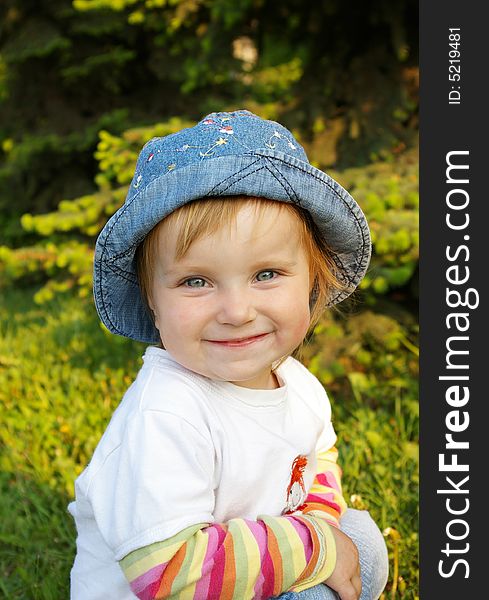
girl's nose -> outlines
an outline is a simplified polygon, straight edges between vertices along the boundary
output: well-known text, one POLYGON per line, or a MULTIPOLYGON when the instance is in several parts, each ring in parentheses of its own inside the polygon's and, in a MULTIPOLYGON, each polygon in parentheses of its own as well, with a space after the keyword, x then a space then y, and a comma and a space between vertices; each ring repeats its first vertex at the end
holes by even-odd
POLYGON ((217 315, 218 322, 222 324, 229 324, 235 326, 239 326, 254 320, 256 317, 256 313, 249 290, 244 290, 239 287, 227 290, 221 292, 219 302, 220 302, 217 315))

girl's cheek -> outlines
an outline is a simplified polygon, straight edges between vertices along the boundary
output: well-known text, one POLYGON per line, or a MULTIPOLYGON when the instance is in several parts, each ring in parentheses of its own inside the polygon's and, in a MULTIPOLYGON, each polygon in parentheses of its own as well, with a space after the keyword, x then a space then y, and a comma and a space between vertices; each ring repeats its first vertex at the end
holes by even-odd
POLYGON ((170 327, 174 329, 196 325, 203 319, 208 312, 206 305, 201 301, 189 301, 189 299, 180 299, 169 303, 165 310, 165 319, 170 327))
POLYGON ((292 308, 289 314, 295 315, 295 322, 293 328, 296 337, 305 337, 309 328, 310 322, 310 313, 309 306, 308 302, 292 308))
POLYGON ((302 337, 305 337, 309 328, 310 322, 310 313, 308 309, 307 314, 307 315, 306 315, 302 321, 298 332, 298 335, 302 335, 302 337))

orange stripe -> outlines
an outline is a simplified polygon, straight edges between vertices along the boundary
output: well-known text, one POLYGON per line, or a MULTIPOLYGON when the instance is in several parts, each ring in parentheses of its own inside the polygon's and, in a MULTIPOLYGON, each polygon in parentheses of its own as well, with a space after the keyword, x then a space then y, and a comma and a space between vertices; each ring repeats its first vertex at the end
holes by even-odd
POLYGON ((317 563, 319 559, 319 547, 320 549, 319 539, 314 527, 307 519, 303 519, 299 517, 295 517, 307 526, 308 529, 311 536, 312 544, 312 554, 308 564, 303 571, 297 580, 296 584, 297 583, 311 576, 316 567, 317 563))
POLYGON ((339 512, 331 507, 324 504, 318 503, 308 502, 305 508, 302 510, 303 514, 307 514, 309 512, 313 510, 319 510, 325 512, 329 514, 337 519, 339 518, 339 512))
POLYGON ((236 571, 234 549, 232 535, 227 534, 223 544, 225 555, 225 562, 223 576, 221 594, 220 592, 219 600, 232 600, 234 592, 236 575, 236 571))
POLYGON ((158 600, 169 597, 172 585, 176 576, 178 575, 186 554, 187 545, 185 542, 170 561, 164 571, 159 588, 154 599, 158 600))
POLYGON ((277 539, 271 528, 267 526, 268 540, 268 547, 274 570, 274 583, 273 594, 274 596, 278 595, 282 592, 283 578, 283 570, 282 557, 277 539))

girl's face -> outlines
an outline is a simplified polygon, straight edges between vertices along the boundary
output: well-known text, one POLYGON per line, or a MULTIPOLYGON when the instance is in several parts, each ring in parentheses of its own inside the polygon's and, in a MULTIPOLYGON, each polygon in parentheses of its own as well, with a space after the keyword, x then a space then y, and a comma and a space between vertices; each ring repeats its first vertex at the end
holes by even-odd
POLYGON ((258 389, 270 389, 277 386, 271 367, 274 362, 293 351, 302 341, 307 332, 310 320, 309 305, 309 261, 300 242, 297 217, 284 210, 268 208, 259 214, 250 202, 238 212, 235 226, 221 228, 214 234, 196 240, 182 258, 175 259, 175 250, 178 231, 162 222, 158 242, 158 252, 152 291, 152 307, 163 346, 177 362, 195 372, 215 380, 228 381, 240 386, 258 389))

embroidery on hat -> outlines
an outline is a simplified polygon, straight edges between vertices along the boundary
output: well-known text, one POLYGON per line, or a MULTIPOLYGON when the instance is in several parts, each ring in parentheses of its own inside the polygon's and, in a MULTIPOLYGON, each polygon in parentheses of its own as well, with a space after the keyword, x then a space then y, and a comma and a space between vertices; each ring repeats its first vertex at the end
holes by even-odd
POLYGON ((133 183, 133 187, 137 189, 140 185, 142 180, 142 175, 138 175, 138 176, 134 184, 133 183))
POLYGON ((267 142, 264 142, 266 146, 272 149, 276 149, 276 143, 272 141, 274 137, 275 138, 287 141, 287 144, 290 149, 296 150, 297 148, 285 135, 278 132, 279 131, 274 131, 274 132, 267 142))
MULTIPOLYGON (((207 129, 210 128, 217 131, 221 135, 207 145, 193 145, 186 143, 174 149, 173 152, 180 153, 187 152, 193 150, 199 150, 199 155, 201 159, 215 157, 219 152, 219 147, 227 145, 230 140, 234 143, 240 145, 248 150, 253 150, 253 148, 248 146, 236 133, 232 125, 228 124, 228 122, 239 117, 246 117, 257 118, 256 116, 245 112, 236 113, 214 113, 200 122, 199 124, 207 129)), ((286 135, 276 130, 263 144, 272 149, 276 148, 276 141, 280 140, 284 144, 286 143, 291 150, 297 150, 297 147, 286 135)), ((179 167, 178 161, 167 165, 166 171, 167 173, 179 167)), ((145 162, 149 163, 153 158, 155 153, 151 153, 145 162)), ((139 187, 139 182, 136 182, 135 187, 139 187)))
POLYGON ((214 143, 214 144, 209 147, 205 153, 201 152, 200 151, 200 156, 203 158, 207 156, 210 156, 214 154, 214 148, 227 144, 228 142, 227 140, 221 137, 214 143))
POLYGON ((185 144, 179 148, 176 148, 176 152, 185 152, 189 149, 197 149, 203 147, 201 146, 194 146, 187 144, 185 144))
POLYGON ((233 135, 234 133, 233 127, 229 125, 225 125, 227 126, 224 126, 219 129, 219 132, 224 133, 228 135, 233 135))
POLYGON ((282 510, 282 515, 292 514, 295 511, 301 509, 305 501, 307 494, 304 483, 303 476, 304 471, 307 465, 307 457, 303 455, 298 455, 294 460, 292 465, 290 481, 287 488, 286 507, 282 510))

